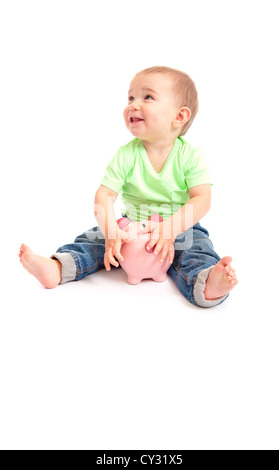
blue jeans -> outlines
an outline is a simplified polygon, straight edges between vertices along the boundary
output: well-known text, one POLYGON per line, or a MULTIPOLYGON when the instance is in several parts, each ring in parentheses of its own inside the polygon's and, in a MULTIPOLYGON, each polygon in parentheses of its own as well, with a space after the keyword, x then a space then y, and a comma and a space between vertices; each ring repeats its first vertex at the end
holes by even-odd
MULTIPOLYGON (((220 259, 217 253, 215 252, 207 230, 198 223, 195 226, 179 235, 175 242, 175 254, 173 262, 167 273, 185 298, 193 304, 202 307, 211 307, 221 303, 228 297, 228 294, 218 299, 211 301, 206 300, 203 293, 208 275, 211 270, 220 259)), ((75 239, 74 243, 65 245, 59 248, 56 253, 52 258, 58 259, 62 265, 62 284, 69 281, 75 280, 79 280, 104 268, 105 240, 103 235, 99 227, 95 227, 80 235, 75 239)))

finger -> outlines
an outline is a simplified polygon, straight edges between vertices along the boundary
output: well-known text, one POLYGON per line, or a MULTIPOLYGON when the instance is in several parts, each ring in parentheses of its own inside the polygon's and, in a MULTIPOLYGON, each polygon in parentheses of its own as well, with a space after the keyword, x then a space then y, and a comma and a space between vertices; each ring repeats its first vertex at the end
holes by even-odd
POLYGON ((110 268, 110 263, 108 261, 106 253, 104 257, 104 261, 105 269, 108 271, 110 271, 111 267, 110 268))
POLYGON ((120 266, 119 265, 119 264, 113 255, 111 255, 110 254, 109 259, 110 264, 114 265, 116 267, 120 266))
POLYGON ((171 264, 173 262, 175 251, 173 243, 169 250, 169 260, 171 264))
POLYGON ((118 267, 118 263, 116 259, 114 257, 112 250, 112 248, 109 248, 106 254, 107 256, 107 261, 109 265, 111 264, 117 267, 118 267))
POLYGON ((114 256, 118 253, 120 253, 121 248, 122 244, 122 240, 120 238, 116 240, 114 244, 111 248, 111 250, 110 254, 113 256, 114 256))
POLYGON ((164 242, 161 240, 160 239, 157 243, 157 244, 154 251, 154 255, 158 255, 160 252, 163 246, 164 242))
POLYGON ((111 257, 114 261, 116 267, 120 266, 119 265, 118 261, 123 261, 124 259, 121 253, 121 241, 117 242, 113 250, 112 249, 111 257))
POLYGON ((152 239, 151 238, 148 244, 147 249, 148 250, 150 250, 157 244, 158 240, 152 239))
POLYGON ((121 254, 120 250, 115 250, 114 255, 119 261, 123 261, 124 259, 122 255, 121 254))
POLYGON ((166 243, 163 245, 162 252, 160 258, 160 262, 163 262, 165 259, 169 251, 168 243, 166 243))

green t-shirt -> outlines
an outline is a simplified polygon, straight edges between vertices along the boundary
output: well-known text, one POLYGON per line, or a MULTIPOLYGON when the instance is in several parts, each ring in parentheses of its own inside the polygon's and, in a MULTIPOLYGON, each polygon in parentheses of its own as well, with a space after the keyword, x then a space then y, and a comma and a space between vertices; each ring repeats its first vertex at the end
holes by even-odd
POLYGON ((121 146, 106 168, 101 184, 122 195, 122 205, 121 209, 132 221, 147 220, 151 214, 159 213, 165 220, 182 207, 189 199, 189 189, 195 186, 203 184, 210 184, 208 167, 200 149, 193 147, 181 137, 177 138, 160 174, 155 171, 149 159, 142 140, 136 137, 126 145, 121 146))

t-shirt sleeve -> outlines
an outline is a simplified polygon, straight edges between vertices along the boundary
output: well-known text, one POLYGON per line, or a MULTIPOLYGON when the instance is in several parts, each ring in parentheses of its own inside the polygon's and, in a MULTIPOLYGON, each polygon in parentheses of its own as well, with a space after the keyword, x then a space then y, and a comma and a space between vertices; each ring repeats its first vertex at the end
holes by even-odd
POLYGON ((188 159, 187 157, 185 172, 185 181, 187 185, 188 189, 190 189, 195 186, 203 184, 210 184, 210 177, 208 165, 203 153, 202 149, 193 149, 188 159))
POLYGON ((118 193, 120 192, 122 188, 125 183, 127 174, 127 164, 125 154, 121 146, 115 155, 107 165, 103 179, 101 180, 101 184, 118 193))

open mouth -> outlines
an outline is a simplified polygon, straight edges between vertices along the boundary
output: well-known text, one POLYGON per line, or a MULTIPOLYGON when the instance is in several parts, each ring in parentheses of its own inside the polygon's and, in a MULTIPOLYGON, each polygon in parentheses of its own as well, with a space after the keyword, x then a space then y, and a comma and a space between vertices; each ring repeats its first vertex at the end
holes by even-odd
POLYGON ((143 119, 139 118, 131 117, 130 119, 130 123, 135 123, 143 121, 143 119))

